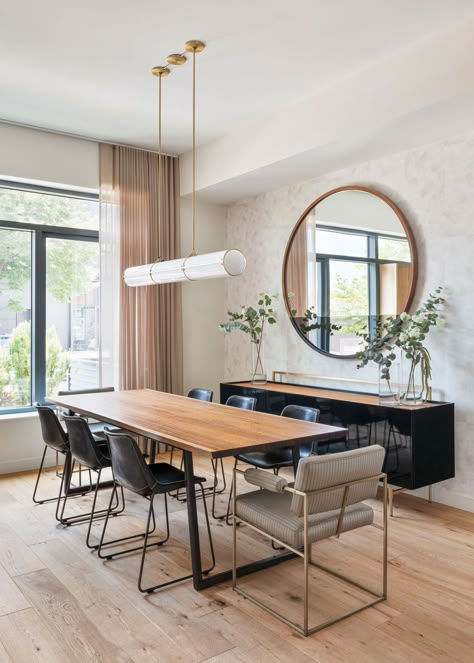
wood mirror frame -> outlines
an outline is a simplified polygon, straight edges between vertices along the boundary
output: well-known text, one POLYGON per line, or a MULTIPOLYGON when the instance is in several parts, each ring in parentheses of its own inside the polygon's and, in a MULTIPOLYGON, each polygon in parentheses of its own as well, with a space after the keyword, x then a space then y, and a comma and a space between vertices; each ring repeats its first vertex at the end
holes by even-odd
POLYGON ((410 249, 412 270, 411 275, 411 283, 402 308, 397 314, 401 313, 408 310, 410 306, 415 292, 418 270, 418 265, 417 252, 414 237, 411 229, 407 220, 399 208, 387 196, 376 190, 368 187, 353 185, 335 188, 329 191, 320 196, 307 207, 299 218, 290 235, 286 246, 283 260, 282 279, 282 288, 284 301, 286 310, 292 324, 299 336, 313 349, 327 356, 343 359, 352 359, 357 356, 354 354, 338 354, 332 353, 320 348, 307 338, 306 334, 300 329, 291 311, 291 306, 289 301, 287 285, 287 274, 290 251, 296 234, 309 213, 320 203, 327 198, 337 193, 345 191, 360 191, 374 195, 388 205, 397 217, 404 231, 410 249))

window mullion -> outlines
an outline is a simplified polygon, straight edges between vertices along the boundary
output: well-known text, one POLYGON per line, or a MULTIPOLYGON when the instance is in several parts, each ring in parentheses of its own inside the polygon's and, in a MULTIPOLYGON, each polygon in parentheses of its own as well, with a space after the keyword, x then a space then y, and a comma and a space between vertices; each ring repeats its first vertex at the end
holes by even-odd
POLYGON ((45 340, 46 330, 46 240, 43 232, 38 230, 33 233, 33 259, 32 282, 32 311, 31 368, 32 380, 31 384, 33 401, 44 402, 46 390, 46 344, 45 340))

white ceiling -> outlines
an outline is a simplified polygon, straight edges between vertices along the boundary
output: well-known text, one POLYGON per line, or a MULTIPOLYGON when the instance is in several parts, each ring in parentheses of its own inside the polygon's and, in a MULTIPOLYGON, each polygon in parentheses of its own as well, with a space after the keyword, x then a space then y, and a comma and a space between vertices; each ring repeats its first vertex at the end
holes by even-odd
MULTIPOLYGON (((300 101, 384 55, 462 20, 474 12, 474 0, 275 0, 181 0, 175 4, 161 0, 137 0, 132 3, 121 0, 86 0, 76 3, 55 0, 3 2, 0 11, 0 119, 120 143, 155 148, 157 119, 156 80, 148 73, 152 66, 165 63, 166 54, 180 51, 186 39, 204 39, 208 48, 197 57, 198 93, 198 143, 204 144, 257 117, 263 117, 282 107, 300 101)), ((163 148, 170 153, 183 153, 191 147, 191 68, 189 63, 164 80, 163 148)))

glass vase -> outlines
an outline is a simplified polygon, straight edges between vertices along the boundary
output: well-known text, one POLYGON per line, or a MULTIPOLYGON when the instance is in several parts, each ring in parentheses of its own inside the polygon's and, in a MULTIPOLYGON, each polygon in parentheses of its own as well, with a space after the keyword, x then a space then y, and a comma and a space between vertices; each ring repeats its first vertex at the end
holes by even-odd
POLYGON ((261 340, 256 343, 252 342, 252 363, 251 382, 255 384, 264 384, 267 382, 267 378, 264 366, 264 344, 263 339, 259 339, 261 340))
POLYGON ((400 397, 402 403, 414 405, 422 404, 428 400, 428 396, 430 392, 430 387, 427 380, 423 374, 421 356, 417 355, 410 359, 403 355, 402 368, 402 387, 400 397))
POLYGON ((387 377, 383 371, 382 367, 379 367, 379 385, 378 383, 379 404, 392 407, 400 405, 401 383, 401 358, 399 348, 393 348, 392 351, 396 356, 389 369, 389 376, 387 377))

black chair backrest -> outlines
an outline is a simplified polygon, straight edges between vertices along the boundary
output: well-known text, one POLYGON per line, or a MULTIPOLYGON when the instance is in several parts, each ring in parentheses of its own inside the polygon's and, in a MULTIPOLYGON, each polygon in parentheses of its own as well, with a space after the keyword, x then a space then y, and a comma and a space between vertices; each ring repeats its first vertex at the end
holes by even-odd
MULTIPOLYGON (((104 387, 100 388, 85 389, 73 390, 61 390, 57 392, 57 396, 72 395, 76 395, 96 393, 112 392, 116 391, 114 387, 104 387)), ((74 411, 65 409, 67 410, 62 410, 63 414, 68 415, 74 415, 74 411)))
POLYGON ((319 409, 303 406, 291 404, 286 406, 281 412, 281 416, 307 421, 314 423, 318 422, 320 413, 319 409))
POLYGON ((134 492, 144 496, 151 495, 156 482, 148 466, 144 460, 137 443, 128 435, 121 433, 113 433, 104 428, 109 446, 112 464, 112 468, 115 480, 122 486, 134 492))
POLYGON ((237 395, 231 395, 227 400, 225 404, 229 406, 249 410, 256 410, 257 399, 253 397, 249 397, 237 395))
POLYGON ((55 413, 50 407, 41 405, 38 403, 34 403, 34 407, 37 409, 41 427, 43 440, 46 445, 59 452, 64 453, 68 452, 68 438, 55 413))
POLYGON ((70 450, 73 458, 82 465, 91 469, 99 469, 104 465, 105 457, 91 433, 87 422, 82 418, 78 416, 64 416, 64 418, 68 434, 70 450))
POLYGON ((187 397, 204 401, 212 402, 213 396, 213 391, 208 389, 198 388, 192 388, 187 392, 187 397))
MULTIPOLYGON (((320 413, 321 410, 310 407, 292 404, 285 407, 282 411, 281 416, 307 421, 314 423, 318 422, 320 413)), ((310 455, 313 451, 313 443, 305 443, 299 446, 300 456, 310 455)))

